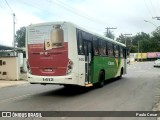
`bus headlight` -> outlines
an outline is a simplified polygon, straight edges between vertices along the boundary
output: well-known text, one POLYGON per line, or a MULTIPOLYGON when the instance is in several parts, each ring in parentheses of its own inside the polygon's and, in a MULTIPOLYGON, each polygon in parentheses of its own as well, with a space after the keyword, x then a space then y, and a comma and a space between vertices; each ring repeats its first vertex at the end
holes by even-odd
POLYGON ((72 71, 73 67, 73 63, 69 58, 68 63, 67 70, 66 74, 70 74, 72 71))

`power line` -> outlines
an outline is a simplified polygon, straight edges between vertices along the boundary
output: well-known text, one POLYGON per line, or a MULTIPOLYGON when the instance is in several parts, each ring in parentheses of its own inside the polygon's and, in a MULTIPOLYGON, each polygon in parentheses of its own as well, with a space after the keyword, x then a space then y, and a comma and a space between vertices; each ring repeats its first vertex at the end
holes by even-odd
POLYGON ((146 0, 144 0, 146 7, 148 11, 151 15, 153 17, 151 10, 150 10, 148 5, 147 4, 146 0))
POLYGON ((32 2, 30 1, 31 2, 27 2, 26 0, 25 1, 21 0, 21 2, 28 5, 29 6, 37 9, 44 12, 44 11, 51 14, 52 13, 54 13, 55 16, 62 19, 63 17, 58 14, 57 14, 52 11, 47 10, 49 9, 44 9, 44 7, 37 7, 42 5, 37 3, 35 5, 33 2, 33 0, 32 2), (32 3, 33 3, 32 5, 31 3, 32 3))
MULTIPOLYGON (((26 1, 21 0, 20 2, 21 2, 26 5, 37 9, 46 13, 46 12, 50 14, 52 14, 50 13, 54 14, 54 16, 58 17, 59 18, 64 19, 64 17, 62 15, 58 14, 56 14, 57 12, 56 13, 51 10, 47 9, 44 9, 46 8, 41 6, 43 5, 36 2, 32 1, 28 1, 24 0, 26 1)), ((84 24, 79 25, 85 28, 83 25, 84 24)), ((89 27, 91 28, 89 29, 95 29, 93 28, 89 27)), ((45 6, 50 7, 48 5, 45 6)), ((46 4, 42 4, 44 5, 46 4)), ((46 1, 45 0, 45 2, 46 2, 46 1)), ((49 4, 50 6, 50 3, 49 4)), ((52 16, 53 16, 53 15, 52 15, 52 16)))
POLYGON ((6 10, 4 11, 10 14, 10 10, 6 9, 6 7, 9 7, 5 4, 7 3, 3 4, 3 1, 0 1, 0 7, 4 10, 6 10))
MULTIPOLYGON (((43 5, 38 2, 32 1, 20 0, 22 1, 18 1, 21 2, 32 7, 39 9, 40 11, 44 11, 49 13, 51 13, 49 14, 54 13, 55 16, 60 18, 63 19, 64 19, 64 16, 60 14, 55 14, 58 12, 55 12, 49 9, 46 9, 44 6, 47 6, 47 8, 50 8, 53 3, 54 6, 61 7, 59 8, 64 9, 68 11, 69 12, 73 13, 77 15, 79 15, 79 17, 84 17, 82 18, 88 19, 88 20, 98 24, 100 24, 104 26, 107 25, 108 27, 108 23, 105 22, 94 17, 88 15, 84 13, 83 13, 69 5, 62 2, 58 0, 52 1, 50 0, 44 1, 43 5)), ((81 26, 83 26, 82 24, 81 26)))
POLYGON ((160 11, 160 4, 159 0, 157 0, 157 4, 160 11))
POLYGON ((84 13, 83 13, 69 5, 62 2, 58 0, 56 0, 56 3, 55 1, 47 0, 48 2, 52 2, 50 3, 56 4, 62 8, 67 10, 77 15, 77 14, 82 17, 88 19, 88 20, 93 22, 96 23, 103 25, 103 26, 107 24, 108 26, 108 23, 105 23, 105 22, 94 17, 88 15, 84 13))
MULTIPOLYGON (((69 5, 62 2, 58 0, 53 1, 49 0, 46 1, 49 2, 50 5, 51 3, 57 6, 70 12, 74 14, 79 15, 79 16, 89 20, 90 21, 94 22, 95 23, 100 24, 104 26, 107 24, 108 26, 108 23, 105 23, 105 22, 91 16, 87 15, 84 13, 83 13, 69 5)), ((26 1, 22 1, 24 0, 20 1, 22 2, 34 7, 34 8, 38 8, 40 10, 47 11, 48 13, 52 13, 56 14, 54 12, 50 11, 49 12, 47 8, 47 10, 45 9, 43 8, 45 7, 39 7, 41 8, 37 7, 42 5, 39 5, 37 6, 38 3, 34 4, 35 5, 31 4, 35 1, 30 1, 29 3, 26 1)), ((55 15, 61 18, 63 18, 65 17, 59 16, 59 14, 57 15, 55 15)))
POLYGON ((152 0, 150 0, 151 6, 153 7, 153 11, 155 11, 155 15, 158 15, 156 14, 157 12, 152 2, 152 0))
POLYGON ((14 13, 7 1, 8 0, 5 0, 5 1, 7 5, 10 9, 12 13, 14 13))

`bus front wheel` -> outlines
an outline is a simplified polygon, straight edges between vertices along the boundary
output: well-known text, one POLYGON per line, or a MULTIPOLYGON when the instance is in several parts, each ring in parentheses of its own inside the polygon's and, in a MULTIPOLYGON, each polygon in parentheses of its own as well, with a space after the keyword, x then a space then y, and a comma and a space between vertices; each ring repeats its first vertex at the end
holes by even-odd
POLYGON ((105 75, 104 71, 100 71, 98 82, 97 87, 100 88, 104 86, 105 76, 105 75))

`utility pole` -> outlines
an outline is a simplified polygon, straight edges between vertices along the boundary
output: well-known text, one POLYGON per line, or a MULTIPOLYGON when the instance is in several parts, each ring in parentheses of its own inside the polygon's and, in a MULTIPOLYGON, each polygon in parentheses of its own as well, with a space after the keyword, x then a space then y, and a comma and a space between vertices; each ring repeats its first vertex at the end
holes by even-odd
POLYGON ((155 19, 160 20, 160 17, 152 17, 152 19, 155 19))
POLYGON ((13 12, 13 43, 14 51, 16 46, 15 43, 15 14, 13 12))
POLYGON ((147 22, 153 25, 157 28, 158 26, 151 22, 152 21, 144 20, 144 22, 147 22))
POLYGON ((138 55, 139 53, 139 39, 138 41, 138 52, 137 57, 137 61, 139 61, 138 55))
POLYGON ((109 35, 110 29, 116 29, 118 28, 108 27, 107 28, 106 27, 107 31, 106 35, 109 35))
POLYGON ((13 17, 13 45, 15 51, 15 14, 8 3, 7 0, 5 0, 6 3, 12 13, 13 17))
MULTIPOLYGON (((131 34, 122 34, 125 36, 124 38, 125 40, 125 44, 127 48, 127 46, 126 40, 126 36, 133 35, 131 34)), ((130 54, 130 53, 129 52, 129 54, 130 54)))
POLYGON ((109 34, 109 30, 112 29, 116 29, 118 28, 109 27, 105 28, 107 29, 107 34, 109 34))
POLYGON ((125 45, 127 45, 126 42, 126 36, 133 35, 131 34, 123 34, 125 37, 125 45))

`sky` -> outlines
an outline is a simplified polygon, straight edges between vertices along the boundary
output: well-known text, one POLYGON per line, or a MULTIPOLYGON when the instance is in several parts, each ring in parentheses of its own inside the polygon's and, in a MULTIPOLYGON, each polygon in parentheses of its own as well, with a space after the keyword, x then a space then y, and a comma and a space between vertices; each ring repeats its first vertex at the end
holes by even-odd
POLYGON ((64 21, 69 21, 90 31, 95 32, 103 36, 107 27, 115 27, 118 29, 111 30, 117 38, 120 34, 130 34, 135 35, 140 32, 144 32, 149 34, 156 29, 156 27, 160 25, 160 20, 152 19, 152 17, 160 17, 160 0, 0 0, 0 44, 12 46, 13 42, 13 12, 16 16, 15 32, 16 31, 21 28, 19 27, 27 26, 31 24, 41 23, 45 22, 64 21), (148 22, 143 21, 147 20, 148 22))

